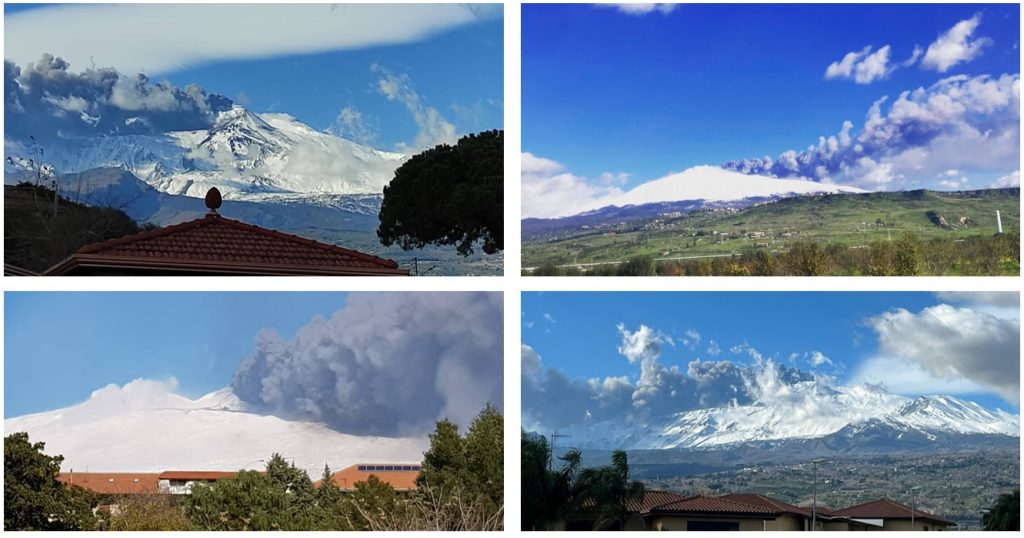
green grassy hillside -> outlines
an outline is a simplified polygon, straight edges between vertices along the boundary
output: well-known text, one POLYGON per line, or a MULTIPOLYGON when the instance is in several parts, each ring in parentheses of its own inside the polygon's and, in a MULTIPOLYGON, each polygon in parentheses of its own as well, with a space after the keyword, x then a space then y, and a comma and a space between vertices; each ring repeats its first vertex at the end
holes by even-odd
MULTIPOLYGON (((1009 236, 1020 235, 1019 188, 951 193, 928 191, 810 196, 790 198, 741 210, 700 211, 679 217, 646 219, 597 229, 578 230, 562 236, 523 245, 523 268, 578 266, 585 270, 601 264, 615 264, 639 257, 653 258, 657 262, 680 261, 748 256, 759 251, 777 255, 784 254, 794 247, 814 243, 824 249, 868 250, 880 241, 894 242, 910 233, 919 243, 928 244, 934 241, 955 243, 958 249, 996 233, 996 211, 1000 210, 1004 233, 1009 236)), ((997 274, 1016 271, 1011 264, 997 274)), ((958 274, 952 268, 937 274, 958 274)), ((837 274, 857 274, 854 270, 845 272, 840 269, 837 274)))

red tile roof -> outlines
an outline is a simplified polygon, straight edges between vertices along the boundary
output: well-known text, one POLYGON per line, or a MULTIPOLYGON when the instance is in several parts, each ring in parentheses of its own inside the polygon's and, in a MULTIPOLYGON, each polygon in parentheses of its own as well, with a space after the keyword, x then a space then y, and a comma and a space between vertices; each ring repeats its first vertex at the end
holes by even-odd
MULTIPOLYGON (((402 470, 381 471, 377 470, 372 471, 360 470, 360 466, 374 466, 378 464, 356 464, 337 472, 332 475, 331 479, 341 490, 349 490, 354 489, 356 483, 367 481, 371 475, 376 476, 381 481, 390 485, 397 491, 409 491, 417 488, 416 481, 419 474, 419 470, 412 471, 402 470)), ((399 467, 408 466, 415 466, 418 470, 420 463, 413 464, 384 464, 382 465, 399 467)), ((319 487, 321 481, 317 481, 314 486, 319 487)))
POLYGON ((399 269, 396 262, 353 250, 331 245, 221 217, 214 212, 200 219, 85 246, 76 253, 48 270, 45 274, 65 274, 79 267, 118 269, 172 270, 186 272, 262 274, 383 275, 407 275, 408 271, 399 269))
POLYGON ((691 513, 707 513, 760 516, 776 516, 780 511, 722 497, 692 496, 686 496, 666 491, 646 491, 643 500, 629 502, 628 506, 630 511, 643 514, 652 513, 676 513, 680 512, 691 513))
POLYGON ((159 480, 218 480, 235 476, 239 473, 232 471, 165 471, 159 474, 159 480))
POLYGON ((644 497, 639 500, 631 500, 627 503, 627 507, 631 512, 646 513, 655 507, 677 501, 683 500, 689 498, 687 496, 667 491, 650 490, 645 492, 644 497))
MULTIPOLYGON (((812 514, 811 508, 799 507, 761 494, 753 493, 737 493, 722 495, 720 498, 761 507, 783 513, 795 514, 811 518, 812 514)), ((816 510, 817 516, 827 516, 829 512, 824 506, 818 505, 816 510)))
MULTIPOLYGON (((906 505, 884 498, 834 511, 834 515, 856 518, 911 519, 911 508, 906 505)), ((913 512, 916 519, 929 520, 949 525, 956 525, 956 523, 947 519, 915 509, 913 512)))
POLYGON ((778 511, 718 497, 694 496, 685 499, 672 502, 655 507, 650 511, 656 513, 674 512, 697 513, 708 513, 738 515, 765 516, 778 516, 778 511))
POLYGON ((63 483, 81 487, 100 494, 136 494, 157 493, 159 481, 157 473, 129 473, 77 472, 75 473, 59 473, 58 480, 63 483))

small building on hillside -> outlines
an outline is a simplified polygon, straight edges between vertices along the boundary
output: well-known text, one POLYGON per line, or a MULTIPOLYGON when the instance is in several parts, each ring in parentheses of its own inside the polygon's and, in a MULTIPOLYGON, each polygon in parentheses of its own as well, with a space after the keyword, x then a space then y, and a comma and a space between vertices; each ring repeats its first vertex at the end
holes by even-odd
MULTIPOLYGON (((834 511, 833 515, 848 518, 852 526, 863 527, 864 530, 895 531, 940 531, 951 530, 958 524, 947 519, 923 511, 888 499, 883 498, 878 500, 865 503, 834 511)), ((852 528, 844 530, 855 530, 852 528)))
POLYGON ((243 275, 407 276, 410 271, 400 269, 395 261, 222 217, 217 211, 221 204, 220 193, 212 188, 205 198, 209 211, 203 218, 88 245, 47 270, 43 275, 243 275))
POLYGON ((193 486, 200 483, 205 484, 213 484, 222 479, 236 476, 238 472, 216 471, 165 471, 158 475, 158 486, 159 492, 164 494, 181 495, 191 494, 193 486))
MULTIPOLYGON (((406 463, 402 464, 390 463, 377 464, 361 463, 350 466, 335 473, 331 476, 331 480, 340 490, 354 490, 356 483, 367 481, 370 476, 375 476, 381 481, 388 484, 397 491, 409 491, 417 489, 416 482, 421 468, 419 463, 406 463)), ((317 481, 314 486, 319 487, 321 481, 317 481)))

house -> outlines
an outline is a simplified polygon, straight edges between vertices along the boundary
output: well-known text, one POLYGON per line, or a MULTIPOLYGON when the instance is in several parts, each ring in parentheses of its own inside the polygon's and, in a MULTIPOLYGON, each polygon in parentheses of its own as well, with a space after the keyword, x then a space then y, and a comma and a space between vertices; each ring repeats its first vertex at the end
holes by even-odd
POLYGON ((153 494, 158 493, 159 474, 153 473, 80 472, 58 473, 58 481, 70 486, 78 486, 102 495, 120 495, 153 494))
POLYGON ((947 519, 920 510, 888 499, 884 498, 834 511, 832 515, 849 518, 851 526, 855 525, 867 530, 896 531, 941 531, 950 530, 958 524, 947 519))
MULTIPOLYGON (((703 531, 732 530, 755 531, 766 530, 780 514, 775 510, 719 497, 688 496, 666 491, 645 491, 643 499, 630 501, 627 506, 629 513, 625 525, 625 531, 655 530, 678 531, 703 531)), ((553 530, 593 530, 595 522, 584 513, 567 521, 558 523, 553 530)))
POLYGON ((238 472, 212 471, 165 471, 158 475, 158 487, 160 493, 176 495, 191 494, 193 486, 200 483, 205 484, 213 484, 222 479, 236 476, 238 472))
MULTIPOLYGON (((381 481, 388 484, 397 491, 410 491, 416 489, 416 480, 419 475, 421 468, 419 464, 405 463, 405 464, 385 463, 381 464, 362 463, 352 465, 333 474, 330 479, 340 490, 354 490, 356 483, 367 481, 370 476, 375 476, 381 481)), ((319 487, 321 481, 316 481, 313 486, 319 487)))
POLYGON ((644 523, 644 528, 649 530, 686 531, 755 531, 768 530, 781 514, 776 510, 721 497, 695 496, 661 495, 668 492, 653 492, 655 498, 652 503, 646 494, 644 501, 638 508, 644 523))
POLYGON ((408 276, 408 270, 399 269, 395 261, 222 217, 217 210, 221 204, 220 193, 214 188, 207 193, 206 202, 209 211, 203 218, 84 246, 67 258, 45 271, 45 275, 253 275, 408 276))

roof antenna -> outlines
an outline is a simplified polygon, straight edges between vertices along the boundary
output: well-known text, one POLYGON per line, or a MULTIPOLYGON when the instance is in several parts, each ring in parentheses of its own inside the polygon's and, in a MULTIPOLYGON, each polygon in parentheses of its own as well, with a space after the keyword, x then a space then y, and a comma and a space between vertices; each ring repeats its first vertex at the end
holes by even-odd
POLYGON ((217 209, 221 207, 222 203, 222 197, 220 191, 215 187, 210 188, 205 197, 205 205, 209 210, 207 214, 208 217, 213 216, 219 216, 217 209))

